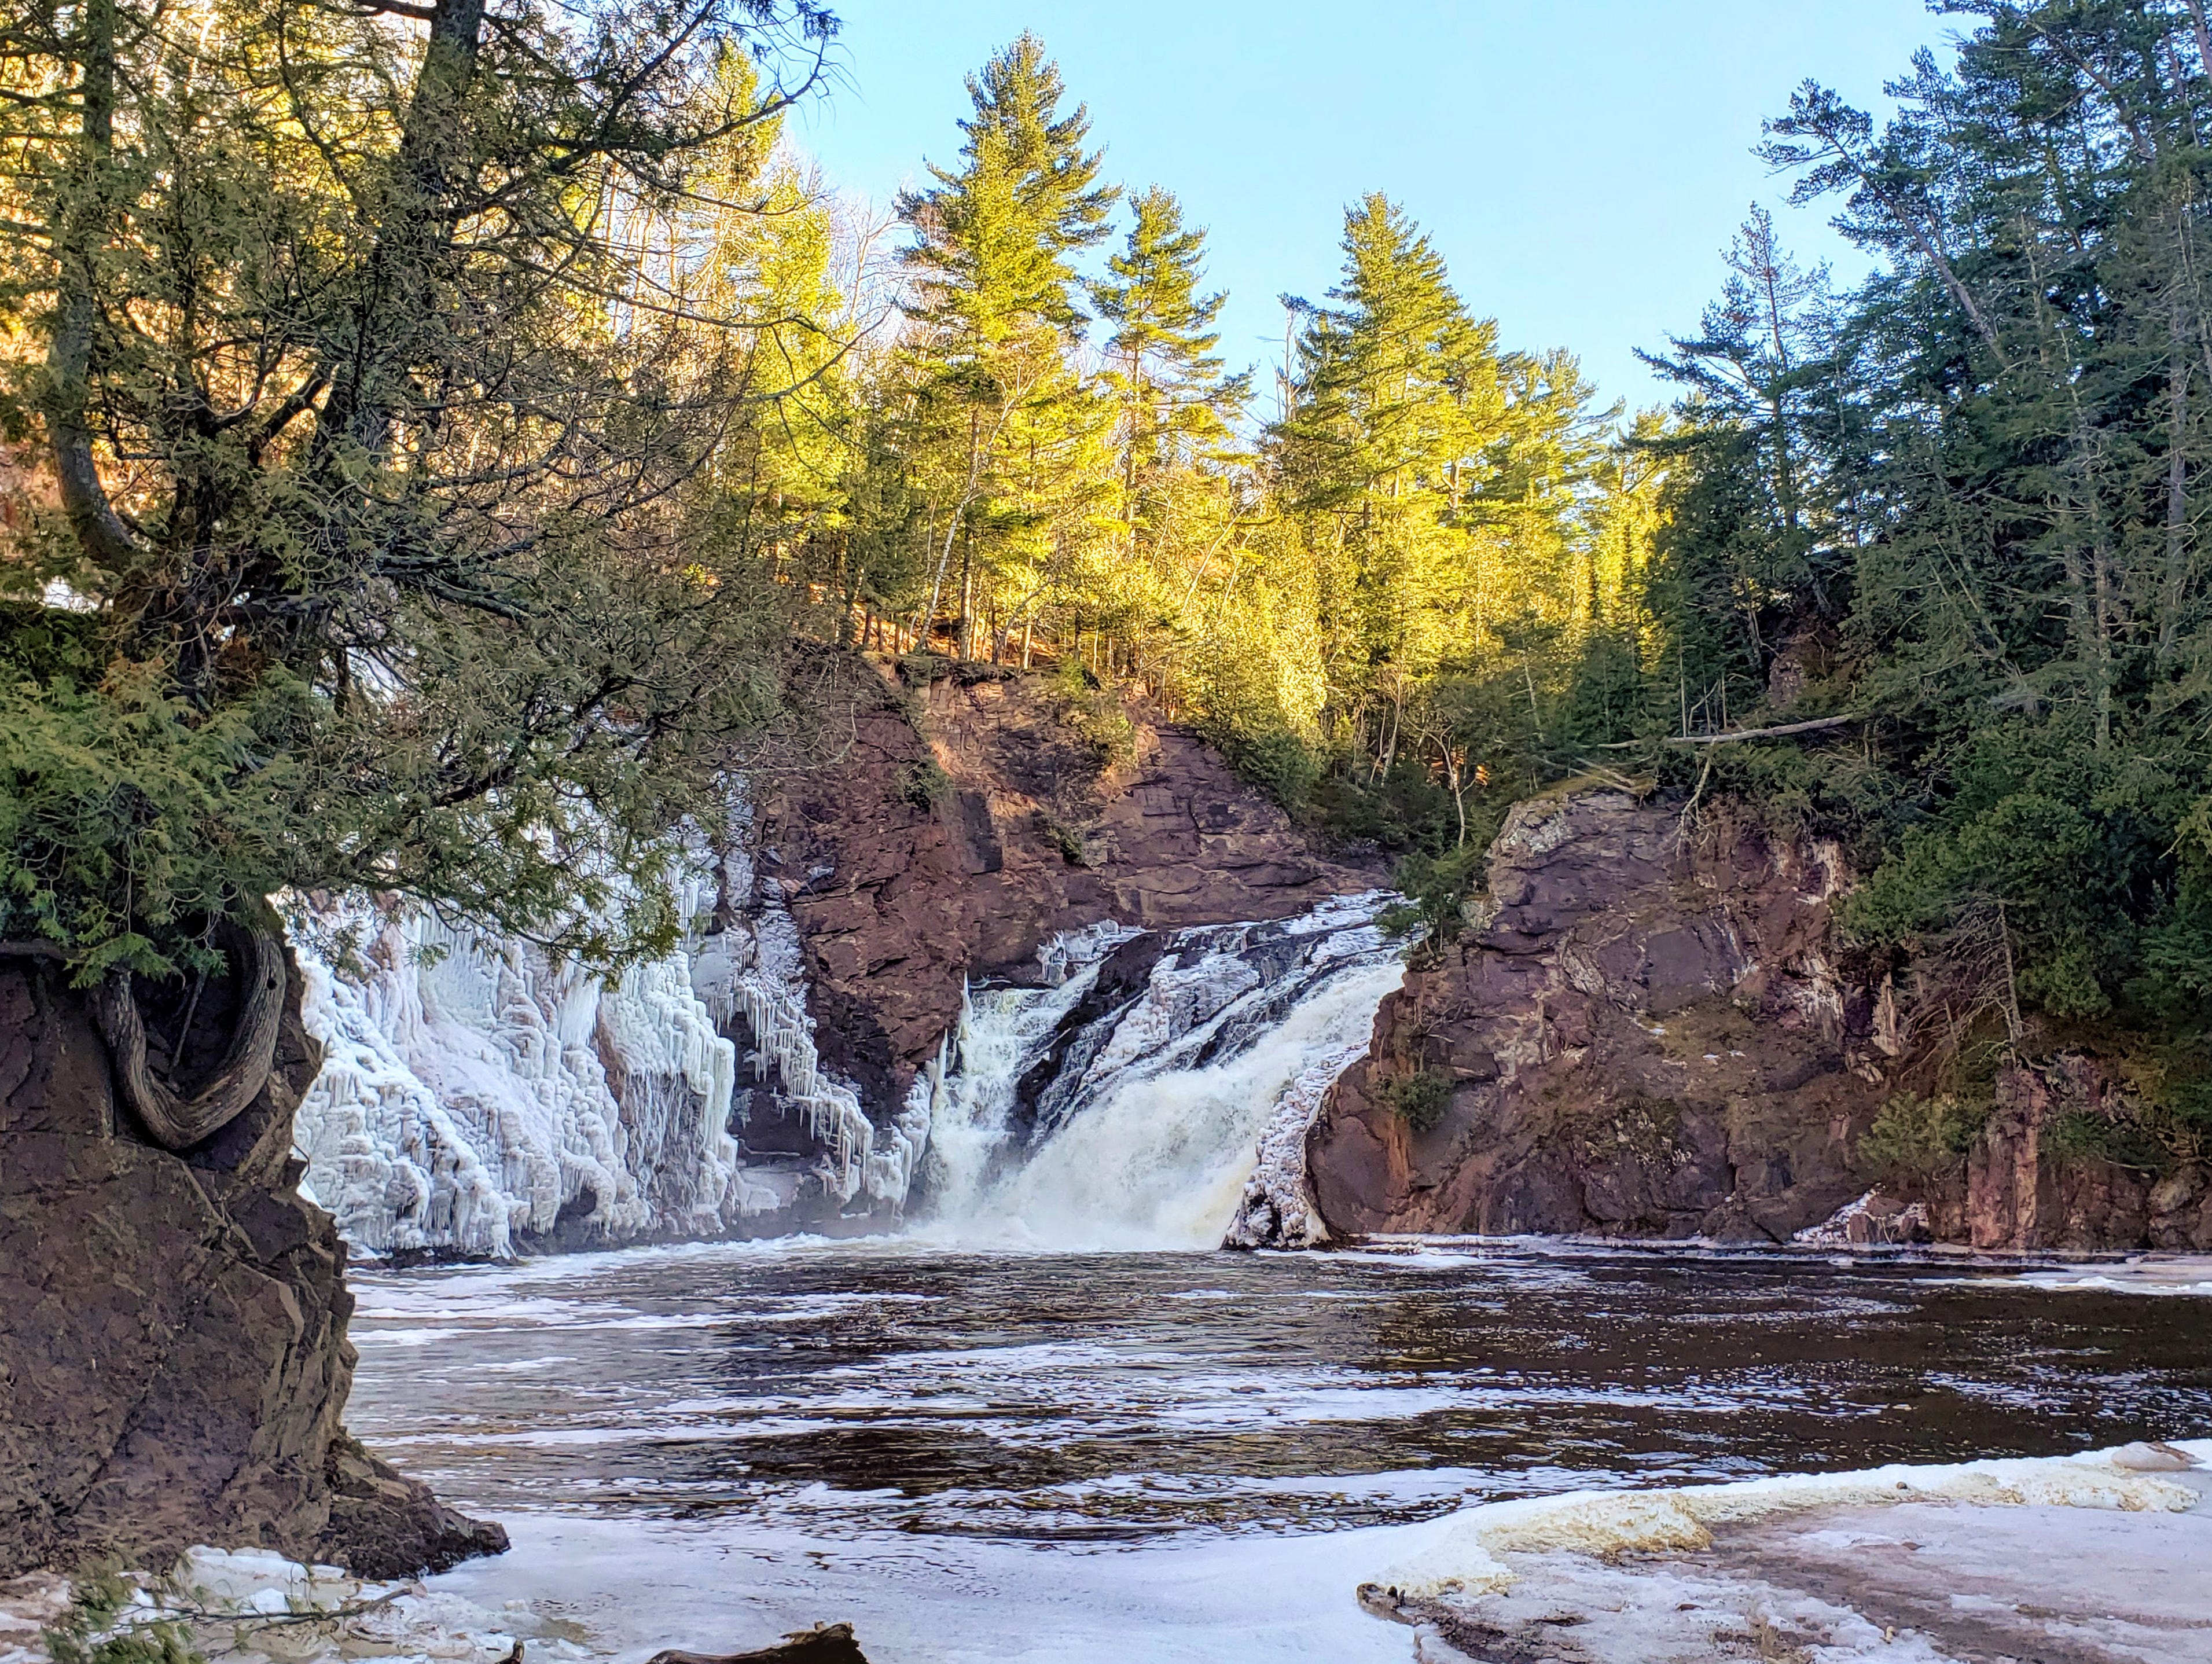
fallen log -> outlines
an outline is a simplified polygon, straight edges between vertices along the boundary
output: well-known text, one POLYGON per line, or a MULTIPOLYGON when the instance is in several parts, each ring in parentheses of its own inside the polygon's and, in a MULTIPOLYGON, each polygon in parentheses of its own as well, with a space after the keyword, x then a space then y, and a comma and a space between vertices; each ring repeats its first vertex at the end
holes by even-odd
POLYGON ((839 1623, 787 1635, 781 1645, 764 1649, 730 1655, 710 1655, 677 1649, 664 1650, 647 1661, 647 1664, 867 1664, 849 1625, 839 1623))
MULTIPOLYGON (((1866 720, 1856 714, 1843 714, 1746 730, 1711 734, 1667 736, 1661 737, 1657 743, 1695 746, 1781 737, 1837 728, 1866 720)), ((1647 741, 1601 743, 1595 749, 1633 749, 1647 741)))

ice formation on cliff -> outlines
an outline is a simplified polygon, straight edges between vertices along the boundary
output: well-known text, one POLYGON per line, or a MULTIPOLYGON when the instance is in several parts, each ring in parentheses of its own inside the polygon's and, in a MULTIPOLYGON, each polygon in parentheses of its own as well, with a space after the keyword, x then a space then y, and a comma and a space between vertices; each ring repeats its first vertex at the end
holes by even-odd
POLYGON ((1299 1073, 1283 1092, 1259 1140, 1256 1162, 1224 1237, 1224 1246, 1246 1248, 1318 1247, 1328 1241, 1328 1232, 1313 1197, 1307 1168, 1307 1145, 1330 1089, 1350 1066, 1367 1053, 1363 1041, 1328 1052, 1299 1073))
POLYGON ((690 987, 686 955, 634 968, 611 986, 520 941, 452 931, 431 917, 350 904, 364 931, 363 976, 349 975, 306 951, 304 1020, 325 1048, 324 1068, 300 1108, 295 1139, 308 1163, 307 1183, 355 1246, 374 1253, 431 1249, 502 1256, 568 1220, 606 1238, 714 1232, 749 1199, 727 1122, 736 1071, 736 1052, 690 987))
POLYGON ((972 991, 957 1028, 896 1107, 865 1105, 858 1088, 824 1066, 816 1043, 799 931, 786 902, 793 882, 756 871, 742 803, 719 859, 699 849, 678 950, 608 982, 523 941, 450 928, 428 915, 352 898, 325 904, 302 948, 305 1020, 326 1054, 295 1123, 308 1187, 361 1251, 504 1256, 532 1248, 805 1230, 835 1216, 892 1224, 925 1171, 939 1221, 1016 1223, 1034 1236, 1219 1242, 1261 1154, 1248 1222, 1271 1243, 1317 1239, 1303 1177, 1304 1133, 1335 1074, 1364 1048, 1376 1004, 1400 977, 1396 953, 1374 926, 1383 896, 1339 897, 1293 920, 1184 930, 1164 938, 1107 920, 1053 938, 1039 955, 1042 987, 972 991), (313 943, 349 933, 360 945, 343 969, 316 956, 313 943), (1117 966, 1113 999, 1091 998, 1108 963, 1117 966))
POLYGON ((880 1131, 869 1121, 856 1090, 821 1066, 807 1013, 798 936, 775 881, 758 887, 740 838, 718 871, 706 863, 687 889, 685 944, 665 958, 630 969, 611 983, 519 940, 451 930, 428 915, 351 899, 322 909, 325 927, 351 926, 362 943, 359 975, 339 970, 303 946, 305 1023, 325 1048, 325 1067, 301 1106, 295 1134, 310 1189, 357 1248, 373 1253, 437 1251, 502 1257, 557 1231, 564 1242, 717 1236, 757 1227, 798 1200, 809 1177, 826 1203, 841 1208, 860 1199, 894 1210, 903 1199, 927 1140, 929 1097, 909 1102, 880 1131), (732 1134, 742 1062, 756 1108, 797 1118, 814 1154, 750 1162, 732 1134))
POLYGON ((1366 1048, 1376 1005, 1403 976, 1398 952, 1375 926, 1384 895, 1336 899, 1289 921, 1187 929, 1164 938, 1139 987, 1102 1013, 1091 998, 1114 954, 1135 948, 1137 932, 1116 926, 1054 939, 1040 956, 1048 987, 972 993, 958 1035, 957 1067, 945 1081, 933 1134, 927 1187, 939 1229, 1085 1243, 1218 1245, 1237 1215, 1259 1156, 1269 1162, 1261 1186, 1301 1232, 1317 1229, 1304 1200, 1303 1134, 1330 1082, 1366 1048), (1274 1146, 1296 1139, 1297 1161, 1274 1146))

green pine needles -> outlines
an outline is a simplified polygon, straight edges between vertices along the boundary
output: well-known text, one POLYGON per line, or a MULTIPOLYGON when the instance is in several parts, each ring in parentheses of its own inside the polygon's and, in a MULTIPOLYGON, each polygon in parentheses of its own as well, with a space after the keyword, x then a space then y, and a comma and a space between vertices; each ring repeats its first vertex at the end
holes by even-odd
POLYGON ((268 895, 285 888, 391 891, 607 962, 666 946, 675 927, 667 872, 686 816, 718 828, 726 769, 782 712, 781 672, 793 603, 772 559, 796 496, 775 482, 789 458, 770 440, 834 356, 825 231, 769 161, 781 114, 818 78, 833 24, 805 0, 692 0, 500 22, 468 0, 422 8, 282 8, 216 0, 180 20, 154 0, 31 9, 0 27, 17 158, 0 182, 0 415, 10 508, 0 567, 0 936, 15 950, 59 951, 79 980, 209 969, 225 920, 265 931, 268 895))

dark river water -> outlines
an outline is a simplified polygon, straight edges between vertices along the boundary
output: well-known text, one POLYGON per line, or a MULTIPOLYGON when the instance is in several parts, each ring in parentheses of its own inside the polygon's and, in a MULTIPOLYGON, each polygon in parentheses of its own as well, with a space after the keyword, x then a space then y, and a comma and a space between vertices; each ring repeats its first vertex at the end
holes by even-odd
POLYGON ((721 1245, 358 1276, 361 1366, 348 1421, 365 1439, 458 1503, 506 1519, 521 1546, 468 1587, 480 1597, 572 1582, 580 1612, 638 1579, 697 1583, 713 1561, 719 1623, 858 1614, 894 1648, 928 1610, 959 1614, 974 1646, 929 1656, 1203 1658, 1254 1655, 1211 1650, 1171 1592, 1186 1574, 1243 1590, 1262 1568, 1316 1614, 1278 1656, 1406 1657, 1403 1639, 1350 1610, 1366 1546, 1468 1501, 1559 1491, 2073 1451, 2137 1439, 2212 1434, 2212 1297, 2031 1285, 1982 1265, 1431 1242, 1328 1254, 986 1255, 908 1243, 721 1245), (1066 1611, 1048 1644, 1008 1612, 1050 1595, 1066 1611), (1184 1639, 1142 1642, 1147 1613, 1184 1639))

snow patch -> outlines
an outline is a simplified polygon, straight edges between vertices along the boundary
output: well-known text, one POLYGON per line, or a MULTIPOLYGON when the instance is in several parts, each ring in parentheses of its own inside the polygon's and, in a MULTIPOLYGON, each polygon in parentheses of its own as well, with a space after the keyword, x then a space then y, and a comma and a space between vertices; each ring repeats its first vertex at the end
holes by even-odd
POLYGON ((1942 1501, 1980 1506, 2039 1506, 2185 1513, 2201 1501, 2200 1490, 2168 1475, 2212 1463, 2212 1439, 2168 1445, 2172 1457, 2160 1458, 2160 1447, 2139 1445, 2059 1458, 1986 1460, 1953 1465, 1895 1465, 1860 1472, 1783 1476, 1722 1485, 1650 1491, 1576 1493, 1483 1504, 1462 1510, 1433 1546, 1360 1590, 1364 1603, 1384 1610, 1402 1602, 1504 1592, 1517 1576, 1503 1555, 1565 1552, 1595 1558, 1632 1552, 1693 1552, 1711 1546, 1713 1526, 1744 1523, 1811 1509, 1942 1501))

